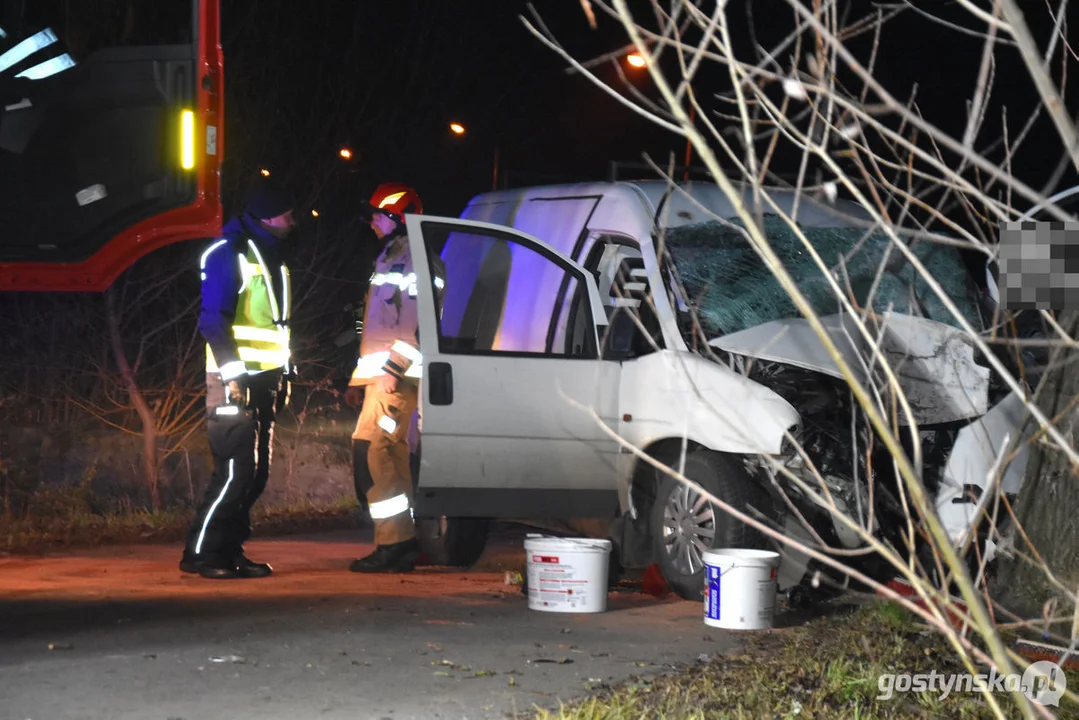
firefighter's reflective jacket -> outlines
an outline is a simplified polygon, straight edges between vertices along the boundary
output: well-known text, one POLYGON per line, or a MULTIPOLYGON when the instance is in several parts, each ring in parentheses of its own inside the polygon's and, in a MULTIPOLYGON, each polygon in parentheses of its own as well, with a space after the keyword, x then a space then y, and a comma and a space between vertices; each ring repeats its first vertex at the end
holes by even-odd
POLYGON ((245 373, 252 374, 278 369, 288 371, 290 360, 289 328, 291 291, 288 265, 279 261, 274 239, 236 220, 225 226, 225 236, 209 246, 201 257, 202 301, 199 328, 206 341, 206 372, 219 372, 222 380, 227 381, 245 373))
MULTIPOLYGON (((407 232, 403 228, 389 238, 376 262, 370 281, 364 316, 359 358, 349 385, 365 385, 387 372, 401 380, 416 381, 422 377, 422 358, 419 350, 417 306, 417 281, 409 248, 407 232)), ((444 268, 437 256, 433 261, 434 284, 440 293, 444 286, 444 268)))

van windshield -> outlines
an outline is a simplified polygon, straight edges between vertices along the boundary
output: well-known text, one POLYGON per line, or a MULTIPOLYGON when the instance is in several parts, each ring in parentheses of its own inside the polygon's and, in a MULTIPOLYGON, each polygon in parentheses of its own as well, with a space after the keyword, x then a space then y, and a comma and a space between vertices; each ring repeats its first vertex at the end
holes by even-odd
MULTIPOLYGON (((671 227, 666 231, 665 245, 707 337, 711 339, 775 320, 802 317, 793 302, 739 230, 716 221, 671 227)), ((801 230, 836 277, 839 285, 854 296, 856 309, 863 307, 892 240, 881 231, 867 235, 864 229, 837 227, 805 227, 801 230)), ((876 312, 893 311, 932 319, 956 327, 958 322, 900 252, 893 248, 871 304, 876 312)), ((841 309, 831 286, 798 237, 778 215, 764 215, 764 230, 779 258, 819 316, 838 313, 841 309)), ((969 323, 977 330, 983 329, 976 299, 976 287, 957 248, 928 241, 916 241, 913 247, 916 256, 939 283, 969 323)), ((740 219, 734 217, 728 222, 741 226, 740 219)))

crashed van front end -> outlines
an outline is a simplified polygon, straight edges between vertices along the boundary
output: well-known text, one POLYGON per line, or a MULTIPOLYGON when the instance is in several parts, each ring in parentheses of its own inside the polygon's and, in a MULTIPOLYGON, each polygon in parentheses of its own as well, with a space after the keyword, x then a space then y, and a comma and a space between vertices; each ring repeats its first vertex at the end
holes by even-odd
MULTIPOLYGON (((811 227, 799 228, 862 317, 866 334, 836 299, 835 289, 799 238, 779 216, 765 216, 764 229, 777 255, 819 317, 837 353, 898 433, 908 457, 914 457, 914 440, 919 440, 922 461, 918 471, 952 540, 959 545, 973 532, 982 507, 995 495, 988 486, 997 458, 1022 434, 1023 418, 1021 399, 1000 389, 968 333, 885 235, 851 227, 811 227)), ((797 439, 805 455, 791 448, 781 461, 802 483, 791 482, 768 468, 773 459, 759 459, 762 483, 782 490, 828 545, 850 549, 866 546, 859 533, 835 516, 832 506, 877 535, 902 543, 907 509, 890 457, 866 419, 829 350, 734 223, 714 221, 670 228, 666 238, 672 275, 718 360, 784 398, 801 416, 797 439)), ((971 327, 980 332, 984 324, 976 288, 955 248, 923 241, 910 246, 971 327)), ((1027 459, 1023 444, 1002 475, 1003 491, 1018 493, 1027 459)), ((784 551, 791 556, 780 576, 781 586, 798 583, 812 564, 806 556, 784 551)), ((788 516, 788 531, 808 539, 809 534, 788 516)), ((788 500, 776 497, 778 508, 788 500)))

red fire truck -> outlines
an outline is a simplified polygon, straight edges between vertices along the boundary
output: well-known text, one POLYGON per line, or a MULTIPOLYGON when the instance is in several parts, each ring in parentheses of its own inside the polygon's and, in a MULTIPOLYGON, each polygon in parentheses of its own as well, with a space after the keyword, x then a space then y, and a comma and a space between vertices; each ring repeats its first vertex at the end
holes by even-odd
POLYGON ((82 0, 0 0, 0 291, 102 291, 139 258, 172 243, 218 235, 222 219, 219 170, 224 147, 224 95, 219 0, 103 0, 91 4, 82 0))

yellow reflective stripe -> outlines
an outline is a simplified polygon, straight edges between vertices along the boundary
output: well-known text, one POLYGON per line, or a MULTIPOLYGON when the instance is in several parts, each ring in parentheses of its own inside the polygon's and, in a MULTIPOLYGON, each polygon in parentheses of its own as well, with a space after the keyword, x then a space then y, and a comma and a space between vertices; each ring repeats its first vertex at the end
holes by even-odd
POLYGON ((234 336, 237 340, 247 340, 277 343, 287 346, 289 337, 287 329, 281 328, 266 328, 251 326, 237 325, 232 327, 234 336))
POLYGON ((272 363, 274 366, 283 365, 288 362, 290 355, 288 350, 280 349, 265 349, 242 346, 238 348, 238 352, 240 359, 246 362, 265 363, 272 363))
POLYGON ((383 208, 396 202, 402 198, 406 194, 403 190, 402 192, 395 193, 387 196, 379 203, 379 208, 383 208))
POLYGON ((379 427, 388 433, 392 434, 397 428, 397 421, 387 415, 382 415, 377 423, 379 427))

